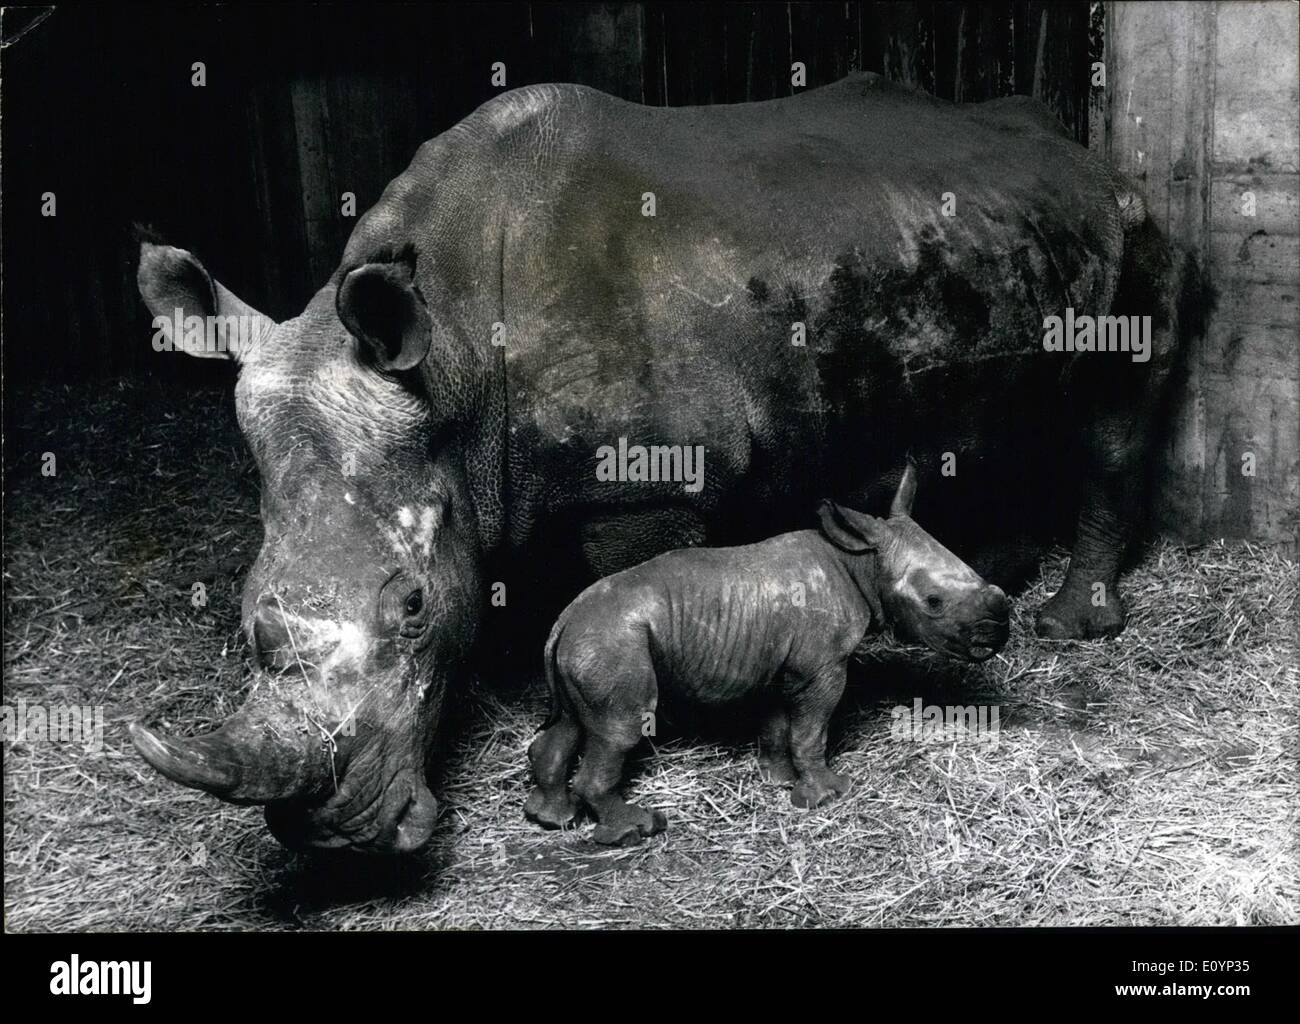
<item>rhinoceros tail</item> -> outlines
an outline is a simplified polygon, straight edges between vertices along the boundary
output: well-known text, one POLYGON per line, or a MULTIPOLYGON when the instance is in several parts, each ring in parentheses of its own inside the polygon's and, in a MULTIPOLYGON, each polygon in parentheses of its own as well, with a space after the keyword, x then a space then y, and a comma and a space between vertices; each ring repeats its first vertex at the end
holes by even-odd
POLYGON ((567 619, 567 608, 557 619, 551 630, 544 648, 544 671, 551 699, 551 708, 547 719, 542 728, 546 729, 557 723, 565 713, 564 700, 557 675, 556 653, 567 619))

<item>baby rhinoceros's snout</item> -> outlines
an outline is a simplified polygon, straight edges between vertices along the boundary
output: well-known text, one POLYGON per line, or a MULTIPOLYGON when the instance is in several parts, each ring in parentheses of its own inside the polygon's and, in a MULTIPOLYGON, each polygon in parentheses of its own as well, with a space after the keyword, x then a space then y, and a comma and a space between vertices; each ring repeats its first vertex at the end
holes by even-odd
POLYGON ((1007 642, 1009 635, 1009 619, 1010 605, 1005 593, 995 585, 985 584, 967 595, 961 602, 954 617, 958 621, 961 640, 967 657, 973 661, 984 661, 996 654, 1007 642))

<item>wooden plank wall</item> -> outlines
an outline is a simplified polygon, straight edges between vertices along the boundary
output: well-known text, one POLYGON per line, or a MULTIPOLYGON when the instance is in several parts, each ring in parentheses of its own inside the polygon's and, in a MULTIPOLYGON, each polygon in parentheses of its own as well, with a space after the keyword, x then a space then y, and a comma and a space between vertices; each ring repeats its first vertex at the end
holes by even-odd
POLYGON ((1178 399, 1158 486, 1157 523, 1168 531, 1187 538, 1250 537, 1296 545, 1300 499, 1300 345, 1296 301, 1300 290, 1300 141, 1297 126, 1300 37, 1295 4, 1282 2, 1119 3, 1111 5, 1107 37, 1109 131, 1105 141, 1111 159, 1143 185, 1149 209, 1171 236, 1201 252, 1219 298, 1205 338, 1193 349, 1178 399))

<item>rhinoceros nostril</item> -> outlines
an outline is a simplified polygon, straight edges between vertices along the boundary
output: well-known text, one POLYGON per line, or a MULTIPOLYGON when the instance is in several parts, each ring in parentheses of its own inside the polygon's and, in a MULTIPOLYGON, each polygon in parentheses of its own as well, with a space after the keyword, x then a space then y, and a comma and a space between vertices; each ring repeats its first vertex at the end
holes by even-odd
POLYGON ((271 668, 283 664, 291 644, 287 626, 283 615, 275 598, 264 595, 258 600, 253 619, 253 646, 256 659, 260 667, 271 668))

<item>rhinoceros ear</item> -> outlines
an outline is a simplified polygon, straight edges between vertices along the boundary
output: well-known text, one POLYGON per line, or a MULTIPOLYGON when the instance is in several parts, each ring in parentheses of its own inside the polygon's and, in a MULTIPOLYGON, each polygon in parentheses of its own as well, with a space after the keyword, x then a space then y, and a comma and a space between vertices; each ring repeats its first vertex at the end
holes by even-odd
POLYGON ((839 505, 829 500, 823 500, 818 510, 821 532, 831 543, 848 553, 857 554, 881 547, 889 538, 888 528, 876 518, 839 505))
POLYGON ((909 453, 907 457, 907 462, 895 495, 891 504, 890 516, 903 516, 910 515, 917 488, 917 471, 915 463, 909 453))
POLYGON ((427 355, 431 342, 432 322, 425 303, 415 287, 411 268, 406 262, 366 263, 345 275, 335 300, 338 314, 347 330, 361 341, 374 364, 381 370, 393 372, 409 370, 419 365, 427 355))
POLYGON ((155 335, 154 348, 159 351, 182 351, 194 357, 241 359, 275 325, 273 321, 245 303, 211 277, 198 259, 189 251, 144 240, 141 245, 137 277, 138 290, 154 318, 155 335))

